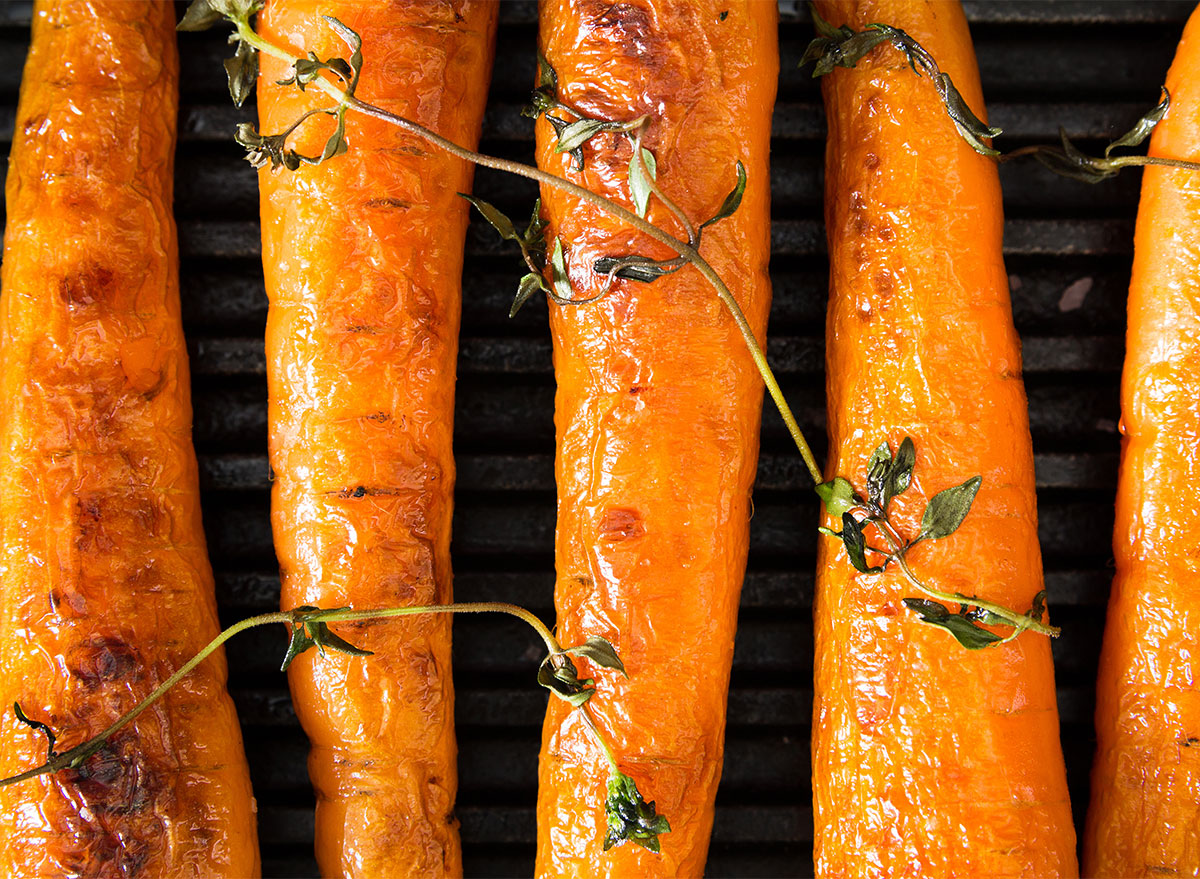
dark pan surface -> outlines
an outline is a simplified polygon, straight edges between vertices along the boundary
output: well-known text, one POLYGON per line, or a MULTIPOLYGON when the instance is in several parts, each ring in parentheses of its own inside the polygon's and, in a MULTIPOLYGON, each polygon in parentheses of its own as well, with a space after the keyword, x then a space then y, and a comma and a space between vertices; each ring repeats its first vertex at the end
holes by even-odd
MULTIPOLYGON (((1051 177, 1034 164, 1004 166, 1006 248, 1016 322, 1024 344, 1047 582, 1055 621, 1065 629, 1055 648, 1063 739, 1077 820, 1082 823, 1093 747, 1094 679, 1111 573, 1111 530, 1118 450, 1119 379, 1139 173, 1134 170, 1097 187, 1051 177)), ((269 530, 263 335, 266 307, 259 256, 256 181, 231 137, 233 124, 254 114, 231 107, 224 84, 225 33, 182 34, 183 96, 176 178, 185 322, 192 354, 196 444, 200 456, 206 525, 224 623, 276 607, 278 585, 269 530)), ((813 576, 816 506, 778 416, 768 409, 732 684, 727 754, 709 866, 710 876, 802 876, 811 874, 810 735, 813 576)), ((457 598, 519 602, 551 619, 554 523, 552 373, 545 305, 533 302, 513 321, 506 318, 519 264, 482 223, 473 218, 466 263, 456 429, 458 469, 454 546, 457 598)), ((1191 4, 1169 0, 1130 2, 967 1, 992 122, 1003 127, 1008 147, 1053 140, 1061 123, 1090 150, 1123 131, 1154 103, 1191 4)), ((516 876, 532 874, 537 755, 545 697, 533 681, 540 647, 531 631, 509 619, 461 618, 454 625, 461 785, 459 807, 468 876, 516 876)), ((785 0, 780 30, 782 70, 774 127, 771 358, 803 427, 824 451, 823 329, 827 279, 821 211, 824 122, 818 87, 795 66, 811 33, 803 5, 785 0)), ((266 876, 313 876, 311 795, 306 772, 307 747, 278 668, 284 646, 283 630, 255 631, 230 644, 231 687, 240 710, 259 806, 266 876)), ((517 114, 535 74, 536 6, 532 0, 512 0, 501 7, 500 52, 484 132, 484 152, 528 160, 532 154, 531 124, 517 114)), ((10 140, 30 17, 29 3, 0 3, 0 131, 10 140)), ((475 192, 515 215, 524 215, 536 192, 530 184, 481 170, 475 192)))

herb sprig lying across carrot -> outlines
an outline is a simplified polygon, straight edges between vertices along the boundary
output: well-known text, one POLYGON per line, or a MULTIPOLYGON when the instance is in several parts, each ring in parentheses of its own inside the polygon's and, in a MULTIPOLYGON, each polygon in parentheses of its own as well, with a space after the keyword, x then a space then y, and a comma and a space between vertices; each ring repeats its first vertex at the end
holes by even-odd
MULTIPOLYGON (((1200 653, 1200 595, 1196 588, 1195 539, 1200 520, 1194 489, 1200 458, 1200 393, 1196 365, 1200 357, 1200 265, 1195 244, 1200 232, 1200 194, 1194 174, 1169 168, 1147 168, 1143 175, 1128 306, 1128 329, 1122 391, 1123 442, 1113 543, 1116 566, 1101 657, 1096 710, 1097 747, 1084 846, 1084 875, 1102 877, 1194 876, 1200 873, 1200 653)), ((1200 13, 1192 13, 1166 81, 1173 103, 1151 139, 1150 154, 1164 161, 1200 159, 1200 13)))
POLYGON ((171 212, 178 77, 172 5, 151 0, 100 0, 84 3, 46 1, 34 4, 32 43, 24 74, 7 184, 0 326, 0 568, 0 704, 20 706, 0 720, 0 775, 15 775, 42 758, 49 741, 50 750, 74 753, 60 772, 0 788, 0 875, 18 877, 253 876, 259 869, 253 801, 237 718, 225 689, 226 667, 220 652, 131 725, 80 751, 73 747, 108 728, 206 643, 218 630, 216 605, 201 525, 197 468, 192 446, 188 367, 180 317, 175 230, 171 212))
MULTIPOLYGON (((738 328, 678 255, 570 194, 545 185, 540 193, 553 246, 550 271, 560 300, 598 301, 551 306, 556 378, 558 518, 556 549, 558 626, 576 640, 586 634, 601 634, 619 647, 630 678, 607 678, 593 703, 621 764, 672 823, 650 852, 640 845, 609 848, 597 795, 607 782, 586 734, 557 701, 550 704, 544 729, 539 779, 538 875, 699 876, 705 861, 722 758, 725 707, 739 594, 748 545, 750 491, 755 471, 762 388, 752 360, 739 350, 738 328)), ((717 273, 739 279, 736 295, 758 340, 764 336, 770 297, 768 150, 777 71, 775 4, 751 2, 656 3, 613 7, 599 19, 571 2, 546 2, 540 6, 540 45, 546 61, 536 97, 539 166, 624 204, 704 250, 717 273), (717 215, 732 191, 737 211, 702 228, 700 221, 717 215)))
MULTIPOLYGON (((1032 456, 1018 349, 1001 255, 1001 205, 996 165, 965 142, 943 109, 933 82, 912 72, 903 54, 881 48, 849 70, 834 70, 823 82, 829 128, 826 193, 831 279, 827 340, 830 474, 860 474, 886 483, 870 493, 892 496, 889 520, 905 535, 924 534, 942 491, 979 492, 949 541, 923 541, 907 552, 913 568, 945 592, 985 596, 1005 608, 1041 608, 1042 577, 1037 537, 1032 456)), ((979 650, 963 651, 929 623, 976 635, 994 620, 961 607, 961 621, 947 625, 956 607, 917 605, 924 622, 904 607, 912 586, 902 568, 878 572, 854 563, 834 541, 826 540, 818 555, 813 763, 816 867, 820 876, 1063 876, 1075 873, 1074 836, 1059 740, 1049 640, 1028 636, 979 650)), ((956 82, 966 106, 983 109, 968 29, 958 5, 893 2, 819 3, 821 15, 835 25, 885 21, 913 35, 956 82)))

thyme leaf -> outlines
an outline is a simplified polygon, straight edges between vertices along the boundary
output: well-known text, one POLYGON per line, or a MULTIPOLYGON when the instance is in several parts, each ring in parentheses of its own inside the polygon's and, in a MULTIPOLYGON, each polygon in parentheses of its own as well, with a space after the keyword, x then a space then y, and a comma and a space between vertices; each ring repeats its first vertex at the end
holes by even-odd
POLYGON ((606 851, 627 841, 631 841, 655 853, 660 853, 659 835, 670 832, 671 828, 666 816, 657 814, 654 801, 646 802, 631 777, 614 768, 608 782, 608 792, 605 802, 605 810, 608 827, 603 847, 606 851))
MULTIPOLYGON (((326 622, 305 619, 306 615, 322 611, 321 608, 305 605, 292 610, 293 619, 289 624, 290 636, 288 647, 280 670, 285 672, 294 659, 315 646, 323 657, 327 650, 360 657, 373 655, 373 652, 356 647, 330 630, 326 622)), ((349 608, 335 608, 334 611, 346 610, 349 608)))
POLYGON ((906 580, 929 598, 903 598, 906 607, 920 615, 922 621, 949 631, 962 646, 972 650, 1006 643, 1027 629, 1056 638, 1061 630, 1045 623, 1045 592, 1039 593, 1030 610, 1022 614, 1003 606, 972 596, 940 591, 917 577, 908 562, 908 551, 922 540, 945 538, 957 530, 968 515, 983 478, 978 476, 935 494, 926 505, 918 534, 910 540, 903 537, 901 527, 889 517, 889 502, 911 486, 916 463, 916 447, 911 437, 904 437, 894 455, 886 440, 873 451, 867 466, 867 490, 865 500, 843 476, 815 486, 828 515, 841 520, 841 533, 820 524, 819 533, 842 541, 852 568, 863 574, 880 574, 894 564, 906 580), (867 543, 867 529, 873 530, 886 546, 878 548, 867 543), (1011 634, 1003 638, 983 626, 1004 626, 1013 629, 1011 634), (868 552, 884 557, 881 565, 870 566, 868 552), (953 613, 945 604, 959 604, 959 610, 953 613))
POLYGON ((656 160, 652 152, 644 147, 640 147, 641 162, 638 161, 638 154, 636 150, 631 157, 628 174, 631 199, 637 215, 644 218, 647 213, 651 192, 651 181, 656 180, 657 169, 656 160))
POLYGON ((583 645, 567 649, 565 653, 586 658, 600 667, 618 670, 624 675, 628 677, 625 667, 616 650, 610 642, 600 636, 590 636, 583 645))
POLYGON ((734 214, 740 206, 745 190, 747 182, 747 176, 745 168, 741 161, 737 159, 736 164, 737 181, 734 187, 727 195, 716 213, 698 226, 698 231, 734 214))
POLYGON ((594 679, 579 679, 577 668, 565 653, 549 654, 539 667, 536 681, 556 696, 575 707, 579 707, 586 703, 595 694, 594 679))
POLYGON ((844 544, 849 560, 856 570, 864 574, 873 574, 880 573, 884 570, 884 566, 870 566, 866 559, 867 548, 862 524, 855 518, 851 512, 844 512, 842 516, 843 529, 840 536, 844 544))
POLYGON ((919 615, 921 622, 946 629, 957 640, 960 645, 969 650, 979 650, 1000 642, 1002 637, 984 628, 966 612, 961 611, 954 613, 938 602, 916 598, 906 598, 902 600, 906 607, 919 615))
POLYGON ((931 498, 924 512, 918 539, 939 539, 950 535, 960 527, 971 507, 982 481, 982 476, 975 476, 961 484, 939 492, 931 498))
POLYGON ((1158 104, 1140 118, 1130 130, 1107 146, 1104 154, 1107 159, 1115 148, 1137 147, 1148 138, 1156 126, 1164 117, 1170 105, 1171 100, 1169 91, 1162 85, 1162 95, 1158 104))
POLYGON ((258 62, 257 51, 248 43, 240 39, 235 34, 230 37, 230 43, 237 42, 237 47, 234 57, 224 60, 224 66, 226 71, 230 95, 235 105, 240 108, 252 93, 256 84, 258 75, 258 62))
POLYGON ((193 0, 177 26, 178 31, 202 31, 211 27, 223 18, 235 24, 248 21, 250 17, 262 9, 266 0, 193 0))
POLYGON ((995 158, 1001 154, 984 141, 999 136, 1003 130, 983 123, 968 106, 948 74, 942 72, 933 57, 913 38, 904 31, 886 24, 873 23, 857 33, 845 25, 835 28, 821 17, 815 8, 811 8, 812 19, 819 35, 810 42, 798 66, 814 63, 813 78, 829 74, 837 67, 853 68, 868 54, 885 41, 903 53, 914 74, 928 76, 959 133, 976 152, 995 158))

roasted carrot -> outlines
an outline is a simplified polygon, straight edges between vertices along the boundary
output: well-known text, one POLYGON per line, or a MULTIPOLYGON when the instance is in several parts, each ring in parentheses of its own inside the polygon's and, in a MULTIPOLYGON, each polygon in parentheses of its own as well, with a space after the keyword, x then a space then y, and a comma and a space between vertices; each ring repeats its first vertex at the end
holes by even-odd
MULTIPOLYGON (((697 876, 703 872, 722 762, 726 701, 738 602, 748 545, 750 491, 755 474, 762 385, 732 318, 697 271, 686 268, 649 284, 621 280, 600 302, 552 307, 556 396, 558 507, 556 609, 563 643, 580 643, 589 635, 605 636, 619 649, 630 677, 605 676, 590 706, 618 761, 673 829, 660 837, 660 854, 628 842, 604 851, 607 766, 603 755, 568 704, 552 698, 544 727, 538 798, 538 875, 697 876)), ((735 160, 744 163, 749 181, 738 212, 704 231, 702 251, 733 288, 759 339, 764 336, 770 297, 768 148, 778 65, 775 3, 706 2, 626 4, 546 2, 540 8, 541 50, 557 72, 559 95, 591 117, 625 121, 652 114, 642 143, 656 159, 658 186, 698 222, 714 214, 736 181, 735 160)), ((592 265, 601 256, 639 253, 661 258, 675 254, 572 195, 541 187, 550 236, 561 236, 576 297, 596 295, 605 284, 592 265)), ((556 153, 554 130, 544 118, 537 125, 538 165, 630 205, 627 171, 633 150, 625 138, 605 133, 583 145, 583 172, 568 153, 556 153)), ((663 203, 651 199, 650 221, 687 237, 663 203)))
MULTIPOLYGON (((827 475, 864 476, 873 450, 887 440, 894 451, 906 435, 916 442, 912 488, 893 501, 894 518, 913 535, 921 528, 921 511, 936 492, 979 475, 983 480, 972 510, 952 537, 918 544, 907 562, 940 590, 981 596, 1012 608, 1029 608, 1042 588, 1032 456, 1020 357, 1001 254, 1002 210, 996 166, 961 139, 928 77, 915 75, 902 54, 886 46, 823 79, 829 134, 826 164, 826 210, 831 272, 827 333, 827 369, 830 454, 827 475)), ((968 652, 940 628, 925 624, 902 603, 913 587, 895 567, 882 574, 857 574, 837 540, 825 537, 818 554, 813 765, 816 870, 823 877, 1063 876, 1075 873, 1074 836, 1059 737, 1049 639, 1029 632, 1004 645, 968 652)), ((983 102, 970 36, 959 4, 886 0, 855 2, 820 1, 817 9, 833 26, 885 23, 905 30, 931 53, 981 119, 983 102)))
MULTIPOLYGON (((201 525, 197 469, 192 445, 188 367, 180 316, 177 249, 171 211, 178 72, 172 4, 148 1, 37 2, 8 175, 0 315, 0 439, 6 460, 0 475, 0 750, 0 775, 9 776, 42 762, 48 743, 42 730, 21 723, 8 708, 17 702, 30 719, 59 732, 60 752, 101 732, 198 651, 219 630, 212 581, 201 525)), ((246 877, 258 872, 254 808, 236 714, 225 690, 226 664, 219 653, 78 767, 0 788, 0 875, 17 877, 246 877)))
MULTIPOLYGON (((275 474, 272 517, 286 610, 300 605, 374 607, 451 601, 450 534, 454 468, 451 447, 463 246, 469 205, 455 193, 469 191, 473 168, 378 120, 355 115, 346 119, 347 154, 325 164, 260 175, 264 261, 270 305, 267 333, 271 465, 275 474)), ((342 634, 373 657, 304 654, 289 669, 294 702, 313 747, 309 769, 317 793, 316 852, 321 871, 328 876, 460 875, 461 855, 453 808, 457 782, 449 616, 343 626, 342 634)), ((348 58, 351 50, 320 16, 333 16, 362 36, 363 67, 357 93, 466 145, 478 141, 490 73, 498 6, 489 2, 279 2, 270 3, 257 22, 262 36, 304 55, 348 58)), ((258 95, 262 132, 283 131, 309 109, 330 104, 325 94, 277 84, 292 72, 264 53, 258 95)), ((334 124, 305 126, 289 143, 318 156, 334 124)))
MULTIPOLYGON (((1114 548, 1116 567, 1101 658, 1097 695, 1097 747, 1084 849, 1085 875, 1101 877, 1188 876, 1200 874, 1200 697, 1196 690, 1200 661, 1200 596, 1195 593, 1194 533, 1200 520, 1191 489, 1198 464, 1198 388, 1195 363, 1200 355, 1200 264, 1193 241, 1200 232, 1200 198, 1195 171, 1148 167, 1144 171, 1128 309, 1128 328, 1122 396, 1124 438, 1117 497, 1114 548)), ((1153 134, 1149 155, 1193 161, 1200 157, 1200 14, 1192 14, 1166 81, 1172 104, 1153 134)))

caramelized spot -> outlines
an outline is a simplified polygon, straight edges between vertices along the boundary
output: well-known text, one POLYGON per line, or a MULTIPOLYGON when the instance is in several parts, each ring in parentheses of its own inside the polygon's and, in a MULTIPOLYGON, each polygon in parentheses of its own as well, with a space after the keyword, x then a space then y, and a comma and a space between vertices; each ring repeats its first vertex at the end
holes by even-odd
POLYGON ((410 209, 412 204, 397 198, 389 197, 383 197, 381 198, 374 198, 364 202, 364 207, 379 208, 410 209))
POLYGON ((115 637, 93 636, 88 642, 74 648, 68 653, 67 664, 72 676, 80 680, 88 690, 98 689, 102 684, 125 680, 138 680, 140 677, 137 652, 125 642, 115 637))
POLYGON ((874 277, 874 283, 877 291, 882 297, 887 298, 891 296, 894 291, 894 280, 890 274, 886 272, 877 272, 874 277))
POLYGON ((644 535, 646 530, 640 514, 635 510, 627 508, 610 508, 605 514, 600 524, 600 539, 611 542, 617 542, 631 539, 635 539, 644 535))
POLYGON ((873 153, 869 152, 865 155, 864 164, 867 169, 874 169, 878 167, 880 163, 878 156, 873 153))
POLYGON ((106 268, 92 264, 84 265, 76 274, 59 279, 59 297, 72 309, 110 300, 112 295, 114 274, 106 268))

